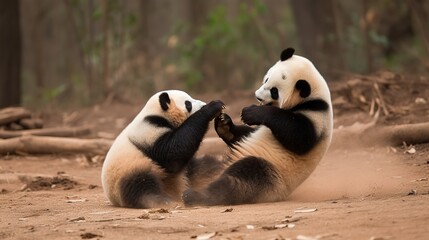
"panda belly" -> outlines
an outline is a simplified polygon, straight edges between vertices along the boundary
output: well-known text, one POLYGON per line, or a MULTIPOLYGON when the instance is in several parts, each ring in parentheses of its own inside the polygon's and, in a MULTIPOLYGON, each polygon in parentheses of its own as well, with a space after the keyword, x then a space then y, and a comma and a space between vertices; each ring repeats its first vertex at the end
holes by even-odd
POLYGON ((142 156, 140 152, 134 151, 131 147, 126 151, 127 148, 122 148, 121 152, 113 151, 109 152, 103 165, 102 174, 102 182, 104 191, 106 195, 113 205, 119 206, 123 206, 123 198, 122 194, 121 185, 123 179, 129 176, 134 173, 139 172, 149 172, 153 171, 152 166, 151 160, 142 156))
POLYGON ((153 207, 162 207, 162 204, 158 206, 155 202, 168 202, 172 200, 176 201, 180 200, 181 193, 185 190, 186 184, 184 177, 184 173, 172 174, 167 174, 162 168, 157 165, 149 158, 145 156, 125 139, 125 141, 118 141, 114 144, 109 152, 103 165, 102 174, 102 181, 103 189, 107 197, 115 206, 144 208, 153 207), (144 188, 149 188, 151 194, 145 194, 144 188), (145 182, 149 183, 146 185, 141 185, 145 182), (151 195, 145 200, 146 195, 151 195), (153 181, 152 185, 149 181, 153 181), (151 189, 153 186, 156 189, 151 189))
POLYGON ((317 165, 320 159, 314 156, 310 156, 311 153, 304 156, 297 156, 283 147, 275 138, 272 134, 271 130, 265 126, 261 126, 260 128, 231 149, 230 153, 228 156, 232 162, 236 162, 242 159, 250 156, 263 159, 271 163, 275 172, 275 183, 271 193, 263 194, 261 201, 274 201, 283 200, 297 187, 310 175, 317 165))

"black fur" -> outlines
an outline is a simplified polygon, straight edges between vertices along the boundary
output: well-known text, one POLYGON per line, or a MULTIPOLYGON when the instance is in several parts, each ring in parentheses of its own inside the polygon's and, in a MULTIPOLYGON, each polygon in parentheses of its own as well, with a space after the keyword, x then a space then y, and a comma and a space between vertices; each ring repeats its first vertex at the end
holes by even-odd
POLYGON ((232 146, 237 142, 241 141, 243 138, 249 136, 253 131, 254 133, 255 129, 249 126, 243 125, 235 125, 229 115, 223 113, 215 119, 215 129, 218 135, 218 136, 222 138, 224 142, 230 146, 232 146))
POLYGON ((224 163, 213 156, 209 155, 206 155, 200 158, 192 158, 189 162, 186 167, 186 176, 189 182, 190 187, 192 188, 200 183, 204 179, 212 179, 221 172, 224 168, 224 163))
POLYGON ((186 108, 188 112, 191 112, 192 110, 192 103, 190 101, 186 100, 185 103, 186 108))
POLYGON ((166 119, 162 117, 154 115, 149 115, 144 118, 144 121, 146 121, 155 126, 161 128, 168 128, 173 129, 173 125, 166 119))
POLYGON ((307 101, 299 104, 294 107, 291 109, 290 110, 294 112, 297 111, 307 110, 314 111, 325 111, 329 109, 329 106, 327 102, 321 99, 315 99, 313 100, 307 101))
POLYGON ((168 93, 164 92, 159 95, 159 100, 161 107, 164 111, 168 110, 168 105, 171 103, 168 93))
POLYGON ((221 101, 212 101, 186 119, 178 128, 174 128, 170 131, 159 137, 152 146, 144 146, 133 141, 131 141, 137 148, 161 167, 168 173, 177 173, 183 170, 186 165, 194 155, 198 149, 208 128, 208 123, 221 113, 224 105, 221 101))
POLYGON ((307 81, 301 79, 296 82, 295 88, 300 91, 300 95, 303 99, 304 98, 308 97, 311 93, 311 87, 307 81))
POLYGON ((313 122, 308 117, 303 114, 271 106, 259 106, 253 105, 242 109, 242 118, 243 122, 249 125, 264 125, 271 129, 274 136, 285 148, 294 153, 300 155, 304 155, 310 151, 318 142, 321 136, 317 136, 313 122))
POLYGON ((160 183, 156 177, 152 173, 148 172, 138 172, 138 171, 126 176, 126 177, 121 180, 120 185, 120 193, 124 207, 137 208, 146 208, 149 206, 145 206, 145 202, 151 201, 157 201, 167 202, 171 200, 166 196, 162 196, 161 193, 160 183))
POLYGON ((278 88, 274 87, 270 89, 271 98, 274 100, 277 100, 279 97, 278 88))
POLYGON ((282 61, 284 61, 292 57, 295 51, 293 48, 288 48, 286 49, 285 49, 281 52, 280 59, 282 61))
POLYGON ((182 197, 186 205, 217 205, 221 204, 226 205, 252 203, 257 202, 259 196, 264 194, 272 188, 276 182, 276 173, 272 164, 265 160, 257 157, 249 156, 236 162, 226 169, 224 173, 215 181, 209 185, 205 191, 199 192, 192 190, 186 190, 182 197))

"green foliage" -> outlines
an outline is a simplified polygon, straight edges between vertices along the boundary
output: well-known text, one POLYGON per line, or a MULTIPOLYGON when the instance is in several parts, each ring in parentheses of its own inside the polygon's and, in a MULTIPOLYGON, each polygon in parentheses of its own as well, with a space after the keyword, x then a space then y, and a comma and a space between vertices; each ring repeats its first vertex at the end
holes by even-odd
MULTIPOLYGON (((188 89, 209 90, 214 90, 225 89, 225 84, 228 84, 232 87, 250 87, 267 71, 267 66, 275 60, 277 56, 272 56, 271 51, 280 51, 280 47, 278 43, 278 34, 277 30, 283 28, 278 26, 285 22, 275 23, 262 21, 268 13, 266 5, 262 1, 256 0, 251 2, 241 3, 237 14, 229 14, 228 9, 223 5, 218 5, 210 11, 205 22, 198 30, 195 36, 187 43, 179 46, 177 59, 172 59, 177 63, 180 75, 185 79, 185 84, 188 89), (202 84, 207 82, 208 80, 211 84, 202 84)), ((186 31, 189 27, 180 27, 179 29, 186 31)))
POLYGON ((61 84, 57 86, 52 88, 46 88, 42 93, 42 95, 43 101, 47 102, 51 102, 57 98, 59 96, 66 91, 67 87, 67 85, 65 84, 61 84))

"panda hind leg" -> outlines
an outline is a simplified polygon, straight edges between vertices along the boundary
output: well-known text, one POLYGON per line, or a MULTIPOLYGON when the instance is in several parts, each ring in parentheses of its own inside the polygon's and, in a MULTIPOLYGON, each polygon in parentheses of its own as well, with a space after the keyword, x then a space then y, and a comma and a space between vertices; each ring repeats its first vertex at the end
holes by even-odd
POLYGON ((170 197, 163 193, 160 180, 151 172, 137 171, 122 179, 120 186, 120 191, 122 203, 122 207, 135 208, 144 208, 165 207, 171 205, 172 201, 170 197))
POLYGON ((241 125, 235 125, 232 120, 230 116, 224 113, 222 113, 222 114, 215 118, 215 129, 218 135, 224 142, 230 146, 231 146, 254 131, 255 129, 249 126, 241 125))
POLYGON ((274 168, 270 163, 263 159, 255 157, 246 157, 236 162, 227 168, 221 176, 215 181, 211 183, 208 187, 201 191, 190 189, 184 192, 182 198, 186 206, 201 205, 230 205, 252 203, 256 203, 263 195, 272 191, 276 182, 276 174, 274 168))
POLYGON ((186 168, 186 179, 188 180, 188 184, 189 188, 200 190, 208 186, 212 182, 219 177, 219 176, 226 167, 226 164, 215 156, 211 155, 205 155, 198 158, 192 158, 188 164, 186 168))

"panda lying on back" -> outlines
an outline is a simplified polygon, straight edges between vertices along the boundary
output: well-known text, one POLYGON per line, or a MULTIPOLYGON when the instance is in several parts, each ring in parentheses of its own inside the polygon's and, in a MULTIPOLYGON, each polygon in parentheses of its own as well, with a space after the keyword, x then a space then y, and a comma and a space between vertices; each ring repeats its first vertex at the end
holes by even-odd
MULTIPOLYGON (((180 197, 185 188, 186 182, 185 178, 186 168, 197 151, 208 128, 209 122, 220 114, 224 106, 221 101, 213 101, 206 105, 204 102, 192 99, 187 93, 176 90, 170 90, 157 93, 149 99, 145 106, 129 125, 125 128, 115 140, 106 157, 102 170, 102 183, 104 191, 111 203, 116 206, 136 208, 147 208, 163 206, 173 201, 180 201, 180 197)), ((196 167, 202 165, 199 163, 189 165, 196 167)))
POLYGON ((223 114, 215 120, 215 127, 218 135, 231 147, 226 159, 231 163, 217 179, 201 191, 190 189, 185 192, 182 197, 186 205, 223 205, 265 202, 282 201, 310 175, 326 152, 330 144, 333 130, 333 115, 329 89, 324 79, 308 59, 294 55, 294 49, 288 48, 281 53, 280 60, 272 67, 268 71, 263 80, 263 85, 254 93, 261 106, 254 105, 244 108, 241 115, 243 122, 248 124, 239 126, 234 124, 228 115, 223 114))

